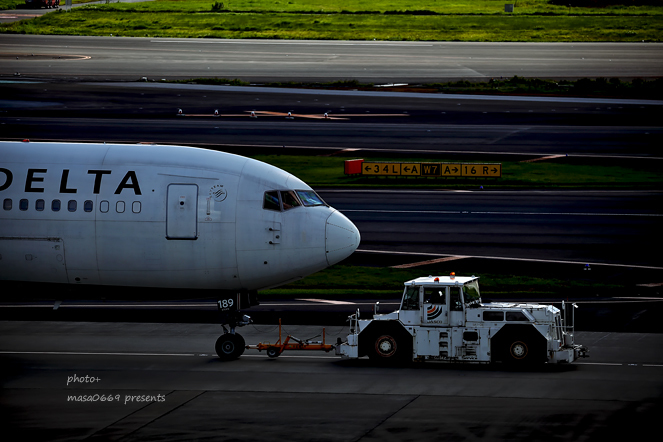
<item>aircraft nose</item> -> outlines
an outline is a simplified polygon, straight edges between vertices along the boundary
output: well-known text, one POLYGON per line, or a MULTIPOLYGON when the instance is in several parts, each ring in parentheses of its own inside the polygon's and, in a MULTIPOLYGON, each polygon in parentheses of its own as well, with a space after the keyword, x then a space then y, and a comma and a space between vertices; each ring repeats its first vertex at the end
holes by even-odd
POLYGON ((338 263, 353 253, 359 245, 360 241, 360 233, 356 226, 344 215, 338 211, 334 211, 327 219, 326 224, 326 256, 328 264, 331 265, 338 263))

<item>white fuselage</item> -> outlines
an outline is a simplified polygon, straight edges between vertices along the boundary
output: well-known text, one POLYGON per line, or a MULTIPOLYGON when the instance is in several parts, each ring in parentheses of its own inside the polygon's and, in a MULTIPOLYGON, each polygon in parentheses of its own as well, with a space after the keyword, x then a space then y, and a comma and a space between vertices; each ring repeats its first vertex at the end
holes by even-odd
POLYGON ((321 270, 347 257, 357 248, 360 238, 358 230, 345 216, 320 201, 304 198, 315 194, 308 185, 285 171, 258 161, 232 154, 181 146, 0 142, 0 280, 92 285, 229 290, 256 290, 283 284, 321 270), (266 202, 275 195, 278 199, 272 207, 266 202), (294 194, 294 207, 286 201, 294 194))

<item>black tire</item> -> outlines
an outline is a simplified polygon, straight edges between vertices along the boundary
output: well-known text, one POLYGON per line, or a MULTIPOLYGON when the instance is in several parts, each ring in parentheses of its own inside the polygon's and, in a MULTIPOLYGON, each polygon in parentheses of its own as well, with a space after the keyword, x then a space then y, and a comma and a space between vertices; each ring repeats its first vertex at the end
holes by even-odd
MULTIPOLYGON (((370 342, 367 342, 366 352, 370 360, 385 365, 395 365, 412 361, 412 336, 408 333, 400 326, 390 325, 372 331, 366 338, 370 342)), ((360 340, 364 337, 362 332, 360 340)))
POLYGON ((502 349, 502 361, 508 364, 518 366, 522 366, 534 364, 540 362, 545 362, 545 358, 537 357, 541 352, 534 340, 528 337, 513 337, 513 338, 505 340, 502 349))
POLYGON ((271 346, 267 350, 267 356, 271 358, 275 358, 278 357, 281 353, 280 348, 271 346))
POLYGON ((220 359, 224 361, 228 361, 238 359, 243 353, 245 349, 245 340, 241 335, 237 334, 225 333, 227 334, 222 335, 217 339, 215 347, 216 352, 220 359))
POLYGON ((510 344, 509 349, 509 358, 518 361, 526 360, 528 356, 529 352, 529 348, 526 341, 520 340, 516 340, 510 344))
POLYGON ((508 324, 498 331, 491 340, 491 362, 499 362, 516 366, 522 366, 547 362, 547 342, 544 336, 539 333, 532 325, 512 325, 508 324))

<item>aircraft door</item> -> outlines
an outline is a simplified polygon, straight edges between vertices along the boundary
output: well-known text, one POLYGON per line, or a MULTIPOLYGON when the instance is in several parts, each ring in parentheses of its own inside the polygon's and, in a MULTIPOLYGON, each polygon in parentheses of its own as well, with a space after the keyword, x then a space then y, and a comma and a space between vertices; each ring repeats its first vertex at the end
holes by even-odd
POLYGON ((198 186, 195 184, 171 184, 168 186, 167 199, 166 230, 166 239, 172 239, 193 240, 197 239, 197 217, 198 195, 198 186))

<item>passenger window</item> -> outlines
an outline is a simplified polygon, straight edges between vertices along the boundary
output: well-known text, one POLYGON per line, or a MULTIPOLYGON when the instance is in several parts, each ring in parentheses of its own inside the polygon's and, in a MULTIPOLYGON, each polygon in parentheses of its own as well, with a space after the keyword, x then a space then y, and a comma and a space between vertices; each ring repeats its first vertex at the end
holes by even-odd
POLYGON ((6 210, 11 210, 12 208, 12 199, 6 198, 8 199, 4 199, 3 204, 3 209, 6 210))
POLYGON ((280 191, 281 199, 283 203, 283 207, 286 211, 301 205, 294 191, 280 191))
POLYGON ((125 202, 121 201, 118 201, 116 204, 116 212, 119 213, 124 213, 125 209, 125 202))
POLYGON ((321 199, 317 193, 312 190, 298 190, 296 192, 303 204, 305 206, 309 207, 322 205, 326 206, 327 204, 321 199))
POLYGON ((75 212, 77 209, 77 201, 75 200, 69 200, 68 205, 68 211, 71 212, 75 212))
POLYGON ((89 200, 86 200, 84 203, 84 211, 87 212, 92 212, 93 208, 93 202, 89 200))
POLYGON ((28 200, 26 199, 21 199, 19 203, 19 210, 23 211, 27 211, 28 207, 28 200))
POLYGON ((45 207, 45 201, 42 199, 37 199, 35 205, 35 209, 38 211, 44 211, 45 207))
POLYGON ((506 312, 506 320, 509 321, 529 321, 529 320, 523 313, 519 311, 514 311, 516 312, 506 312))
POLYGON ((140 213, 141 211, 141 202, 137 201, 134 201, 132 205, 132 212, 135 213, 140 213))
POLYGON ((105 200, 102 200, 99 206, 101 212, 103 213, 107 213, 109 210, 109 202, 105 200))
POLYGON ((280 211, 280 205, 277 191, 269 191, 265 192, 263 205, 263 209, 280 211))
POLYGON ((61 203, 60 200, 53 200, 52 203, 52 211, 56 212, 60 211, 61 207, 61 203))

